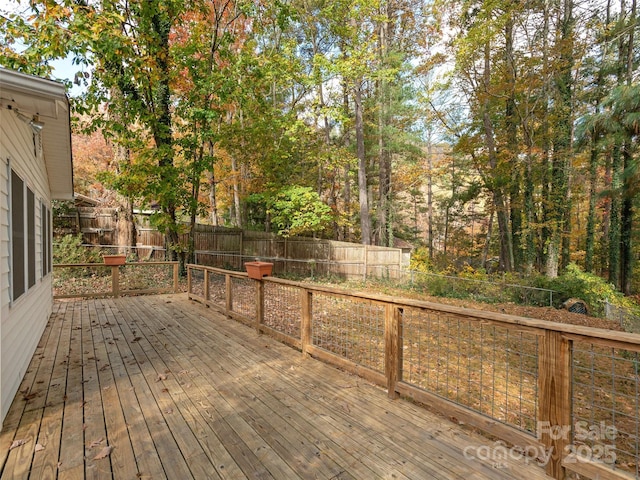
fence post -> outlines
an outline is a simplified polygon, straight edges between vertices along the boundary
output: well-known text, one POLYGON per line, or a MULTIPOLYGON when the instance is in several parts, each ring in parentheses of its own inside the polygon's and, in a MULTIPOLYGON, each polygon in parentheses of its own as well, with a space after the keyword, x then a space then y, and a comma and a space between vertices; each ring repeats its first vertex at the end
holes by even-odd
POLYGON ((119 279, 119 266, 115 265, 111 266, 112 280, 112 292, 113 296, 117 298, 120 296, 119 279))
POLYGON ((261 334, 261 326, 264 320, 264 280, 260 279, 261 280, 254 280, 256 285, 256 316, 255 320, 256 324, 255 327, 258 334, 261 334))
POLYGON ((174 293, 178 293, 179 291, 179 265, 178 263, 174 263, 173 268, 173 281, 174 293))
POLYGON ((565 478, 565 470, 561 463, 566 453, 566 449, 572 440, 571 409, 572 392, 571 371, 572 341, 564 337, 561 332, 546 330, 540 341, 538 351, 538 418, 537 433, 538 439, 544 444, 549 456, 549 461, 546 466, 546 473, 553 477, 560 480, 565 478))
POLYGON ((363 281, 367 282, 366 281, 367 277, 368 261, 368 246, 365 244, 363 247, 363 257, 364 255, 363 262, 364 271, 363 274, 363 281))
POLYGON ((401 379, 402 353, 402 309, 392 304, 386 304, 385 309, 385 372, 387 384, 388 397, 395 400, 399 396, 396 390, 396 385, 401 379))
POLYGON ((192 267, 187 267, 187 292, 188 294, 192 294, 192 267))
POLYGON ((302 314, 301 321, 301 346, 303 357, 309 357, 308 346, 312 345, 312 292, 303 288, 300 291, 301 313, 302 314))
POLYGON ((239 253, 240 255, 238 268, 242 268, 243 263, 244 251, 244 230, 240 230, 239 237, 239 253))

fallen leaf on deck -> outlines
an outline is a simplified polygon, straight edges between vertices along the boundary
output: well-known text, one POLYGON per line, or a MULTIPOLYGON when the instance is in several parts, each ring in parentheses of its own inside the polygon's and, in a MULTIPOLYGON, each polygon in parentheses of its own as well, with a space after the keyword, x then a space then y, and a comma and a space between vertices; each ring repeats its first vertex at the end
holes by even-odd
POLYGON ((44 446, 38 443, 37 443, 35 447, 35 452, 38 452, 44 450, 45 448, 44 446))
POLYGON ((9 449, 10 450, 11 450, 18 447, 23 445, 30 441, 28 440, 30 439, 20 439, 18 440, 13 441, 9 449))
POLYGON ((156 382, 162 381, 167 379, 167 375, 165 374, 158 374, 157 379, 156 377, 156 382))
POLYGON ((101 439, 92 441, 88 448, 91 449, 95 447, 100 446, 104 440, 104 438, 99 438, 101 439))
POLYGON ((27 401, 31 400, 37 397, 38 396, 38 392, 36 391, 37 392, 25 393, 23 395, 23 399, 27 401))
POLYGON ((92 459, 96 460, 105 458, 109 456, 113 448, 112 446, 106 446, 92 459))
POLYGON ((165 413, 170 414, 174 413, 173 412, 173 408, 170 407, 166 409, 165 412, 165 413))
POLYGON ((131 342, 131 343, 138 342, 143 338, 141 337, 135 337, 131 342))

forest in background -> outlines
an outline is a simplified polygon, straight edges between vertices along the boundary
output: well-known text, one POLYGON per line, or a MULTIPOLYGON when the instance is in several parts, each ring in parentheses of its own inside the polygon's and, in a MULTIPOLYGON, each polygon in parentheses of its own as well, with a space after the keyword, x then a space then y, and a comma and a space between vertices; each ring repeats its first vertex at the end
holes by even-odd
POLYGON ((178 234, 205 219, 210 224, 270 230, 286 235, 311 234, 334 239, 389 246, 401 238, 420 248, 414 256, 428 268, 443 269, 456 263, 484 267, 494 258, 497 270, 555 277, 572 263, 601 276, 629 295, 639 288, 640 272, 637 267, 638 147, 640 124, 639 42, 636 0, 429 0, 289 0, 285 1, 177 0, 89 1, 33 0, 0 14, 0 66, 50 77, 53 59, 72 58, 79 71, 72 80, 84 88, 74 100, 75 120, 74 156, 76 190, 92 196, 106 196, 121 208, 120 244, 135 244, 132 208, 154 208, 155 225, 165 233, 171 253, 193 252, 193 244, 179 245, 178 234))

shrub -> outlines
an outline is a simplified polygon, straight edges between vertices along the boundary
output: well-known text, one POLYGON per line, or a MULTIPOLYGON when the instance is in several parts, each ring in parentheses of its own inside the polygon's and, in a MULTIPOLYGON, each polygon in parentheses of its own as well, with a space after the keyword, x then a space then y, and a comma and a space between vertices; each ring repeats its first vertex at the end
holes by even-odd
POLYGON ((418 272, 428 272, 432 271, 433 266, 430 258, 429 257, 429 250, 425 247, 418 247, 411 253, 410 264, 410 270, 418 272))
POLYGON ((56 264, 93 263, 102 263, 102 258, 99 252, 93 249, 83 246, 82 241, 82 233, 75 235, 67 235, 61 238, 58 242, 54 244, 53 253, 53 263, 56 264))
POLYGON ((633 307, 633 302, 615 289, 615 286, 604 279, 596 275, 582 271, 578 265, 571 263, 562 275, 554 279, 546 279, 547 284, 545 288, 549 288, 558 292, 560 294, 554 300, 555 307, 559 307, 562 303, 570 298, 577 298, 586 302, 589 308, 590 314, 596 316, 603 316, 605 300, 617 306, 633 307))

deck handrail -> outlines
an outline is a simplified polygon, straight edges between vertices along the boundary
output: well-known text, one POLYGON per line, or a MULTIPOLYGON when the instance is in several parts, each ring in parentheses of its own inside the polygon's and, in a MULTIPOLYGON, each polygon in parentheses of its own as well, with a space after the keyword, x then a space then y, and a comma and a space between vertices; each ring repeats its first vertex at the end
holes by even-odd
POLYGON ((179 289, 179 262, 169 261, 156 261, 152 262, 127 262, 123 265, 107 265, 103 263, 75 263, 53 264, 54 271, 63 269, 78 268, 82 269, 99 268, 110 269, 111 282, 109 291, 83 291, 70 294, 55 294, 53 299, 86 298, 109 297, 117 297, 124 295, 156 294, 161 293, 178 293, 179 289), (138 288, 130 289, 123 288, 123 284, 121 276, 121 267, 148 268, 155 267, 164 265, 172 266, 171 281, 171 287, 138 288))
MULTIPOLYGON (((609 478, 631 478, 616 462, 616 453, 638 459, 638 398, 628 411, 618 412, 621 400, 614 399, 614 419, 599 420, 594 413, 585 413, 581 410, 597 410, 598 400, 584 400, 583 390, 594 396, 599 386, 591 386, 580 376, 587 374, 615 384, 621 376, 637 393, 640 383, 639 367, 640 335, 597 328, 559 323, 492 312, 362 292, 352 292, 337 288, 268 277, 258 280, 249 279, 246 273, 198 265, 187 265, 189 298, 201 302, 301 350, 304 354, 329 362, 387 388, 390 399, 403 396, 428 405, 456 420, 479 428, 533 456, 547 456, 546 471, 555 478, 564 478, 567 470, 592 478, 603 475, 609 478), (431 388, 413 380, 413 370, 424 369, 415 350, 432 348, 434 342, 455 365, 438 363, 435 369, 444 369, 447 384, 450 372, 461 371, 461 359, 471 362, 475 356, 458 356, 455 350, 493 347, 494 364, 482 365, 484 353, 479 352, 481 372, 465 371, 469 385, 476 385, 471 376, 484 374, 485 366, 494 372, 503 366, 507 375, 521 375, 515 381, 507 379, 520 388, 520 397, 536 397, 531 399, 519 398, 515 423, 500 415, 482 408, 483 386, 480 380, 480 409, 457 400, 456 393, 431 388), (380 327, 351 323, 342 329, 366 332, 359 338, 385 358, 374 358, 370 364, 355 360, 322 342, 315 330, 330 329, 344 317, 354 315, 347 310, 372 311, 367 314, 380 320, 380 327), (297 322, 294 334, 268 324, 275 317, 287 316, 291 323, 297 322), (269 312, 266 303, 283 301, 295 305, 295 313, 269 312), (606 425, 615 431, 618 438, 598 437, 593 430, 606 425), (421 328, 432 328, 430 344, 421 328), (478 336, 480 345, 463 345, 478 336), (377 342, 370 342, 365 335, 378 336, 377 342), (609 372, 601 366, 602 362, 613 365, 609 372), (523 383, 531 390, 530 395, 523 393, 523 383), (624 423, 610 424, 624 416, 624 423), (331 314, 331 302, 338 306, 331 314)), ((513 395, 507 385, 504 396, 506 405, 513 395)), ((625 393, 616 391, 606 393, 626 399, 625 393)), ((456 390, 465 379, 452 379, 456 390)), ((351 338, 342 342, 340 348, 350 344, 351 338)), ((634 467, 635 478, 639 478, 637 463, 634 467)), ((344 330, 341 335, 352 335, 344 330)))

